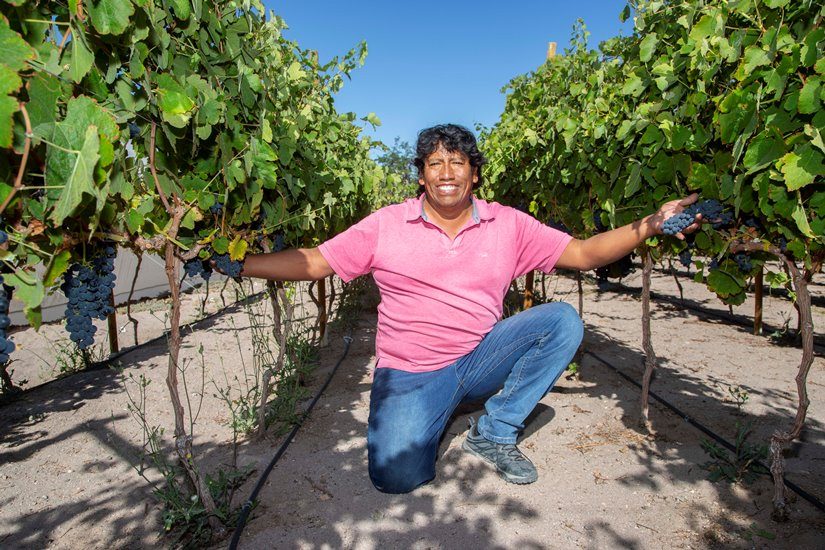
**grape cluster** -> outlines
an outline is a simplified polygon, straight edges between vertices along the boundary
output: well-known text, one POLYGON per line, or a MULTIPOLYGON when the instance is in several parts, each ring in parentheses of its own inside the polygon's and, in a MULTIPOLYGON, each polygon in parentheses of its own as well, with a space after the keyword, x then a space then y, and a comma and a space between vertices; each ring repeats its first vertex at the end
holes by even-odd
POLYGON ((635 271, 635 267, 633 263, 633 259, 635 255, 631 253, 610 264, 597 268, 595 271, 598 281, 605 281, 609 278, 614 279, 623 279, 635 271))
POLYGON ((748 255, 744 253, 736 253, 733 258, 737 265, 741 271, 747 273, 752 270, 753 265, 748 255))
POLYGON ((695 215, 690 213, 686 209, 685 211, 670 217, 663 223, 663 234, 672 236, 678 234, 692 224, 695 219, 695 215))
POLYGON ((243 267, 243 262, 230 259, 229 254, 223 253, 225 254, 214 254, 212 258, 215 262, 216 269, 230 277, 239 277, 243 267))
POLYGON ((749 216, 744 222, 744 225, 748 227, 758 229, 756 230, 761 230, 763 227, 759 219, 753 216, 749 216))
POLYGON ((599 233, 605 232, 608 228, 604 224, 601 219, 601 211, 597 211, 593 213, 593 220, 595 229, 599 233))
MULTIPOLYGON (((8 235, 5 230, 0 229, 0 244, 5 244, 8 240, 8 235)), ((2 217, 0 217, 0 223, 2 223, 2 217)))
POLYGON ((15 343, 7 336, 7 330, 10 325, 10 319, 8 314, 9 310, 10 297, 6 290, 2 276, 0 276, 0 364, 4 364, 8 362, 10 354, 15 350, 15 343))
POLYGON ((65 275, 61 288, 68 300, 65 314, 70 338, 83 351, 94 343, 94 335, 97 329, 91 319, 104 319, 114 311, 110 303, 110 296, 115 284, 114 263, 116 249, 111 245, 105 245, 92 259, 89 264, 74 263, 65 275))
POLYGON ((714 199, 707 199, 695 203, 687 207, 680 213, 670 217, 663 223, 663 233, 666 235, 676 235, 692 224, 698 214, 702 215, 703 221, 711 223, 713 228, 717 229, 731 225, 734 220, 733 214, 729 211, 725 210, 723 205, 718 201, 714 199))
POLYGON ((220 215, 223 210, 223 204, 219 202, 217 202, 212 205, 211 205, 209 209, 212 214, 215 215, 220 215))
POLYGON ((282 250, 286 248, 285 239, 283 233, 279 233, 275 235, 274 243, 274 251, 277 252, 282 250))
POLYGON ((213 271, 208 261, 203 261, 196 257, 185 262, 184 265, 185 276, 192 277, 200 276, 205 281, 209 280, 213 271))
POLYGON ((680 262, 684 267, 689 268, 692 264, 692 251, 690 248, 686 248, 679 253, 678 257, 680 262))

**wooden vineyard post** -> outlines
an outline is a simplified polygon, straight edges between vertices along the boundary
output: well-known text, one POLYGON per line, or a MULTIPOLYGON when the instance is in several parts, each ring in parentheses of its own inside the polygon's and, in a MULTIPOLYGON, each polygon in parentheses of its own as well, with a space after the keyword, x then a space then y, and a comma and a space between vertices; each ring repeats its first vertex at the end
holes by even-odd
POLYGON ((763 279, 764 267, 760 266, 755 276, 754 285, 754 298, 755 302, 754 307, 754 324, 753 335, 760 335, 762 332, 763 306, 763 279))
POLYGON ((555 42, 549 42, 548 45, 547 53, 546 58, 549 59, 553 58, 555 56, 557 47, 557 43, 555 42))
MULTIPOLYGON (((113 354, 119 352, 119 347, 117 329, 116 311, 113 312, 107 317, 108 329, 108 335, 110 350, 113 354)), ((109 302, 113 310, 115 309, 114 291, 112 290, 109 297, 109 302)))
POLYGON ((645 368, 643 379, 641 397, 641 420, 650 434, 654 433, 649 419, 649 395, 650 383, 656 362, 656 358, 651 341, 650 318, 650 298, 651 276, 653 264, 652 258, 649 249, 645 246, 642 250, 643 261, 642 322, 642 344, 645 356, 645 368))
POLYGON ((530 271, 526 276, 525 283, 525 287, 523 295, 523 309, 526 310, 533 306, 533 302, 534 280, 535 271, 530 271))
POLYGON ((578 311, 580 319, 583 315, 583 288, 582 279, 583 277, 581 271, 576 271, 576 276, 578 295, 578 311))
POLYGON ((318 280, 318 296, 317 305, 318 309, 319 337, 320 344, 323 346, 327 343, 327 327, 328 317, 326 305, 327 296, 326 287, 326 278, 322 278, 318 280))

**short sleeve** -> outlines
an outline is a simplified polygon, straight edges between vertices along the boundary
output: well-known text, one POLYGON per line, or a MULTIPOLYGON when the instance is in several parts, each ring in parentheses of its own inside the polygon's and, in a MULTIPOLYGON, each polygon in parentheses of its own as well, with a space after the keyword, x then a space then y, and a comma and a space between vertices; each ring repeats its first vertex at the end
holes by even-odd
POLYGON ((543 224, 531 216, 519 211, 514 211, 517 228, 517 250, 519 250, 514 278, 536 269, 549 273, 554 267, 556 263, 572 239, 570 235, 561 231, 543 224))
POLYGON ((344 282, 348 282, 357 277, 366 274, 371 271, 378 242, 379 218, 378 213, 373 213, 348 229, 318 246, 320 252, 335 272, 344 282))

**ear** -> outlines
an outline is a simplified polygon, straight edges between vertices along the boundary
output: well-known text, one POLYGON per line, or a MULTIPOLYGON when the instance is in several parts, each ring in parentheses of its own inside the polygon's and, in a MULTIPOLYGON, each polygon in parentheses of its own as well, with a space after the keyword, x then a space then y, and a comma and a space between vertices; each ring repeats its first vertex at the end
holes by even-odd
POLYGON ((474 184, 478 182, 478 175, 479 171, 478 167, 474 167, 473 170, 473 175, 472 180, 474 184))

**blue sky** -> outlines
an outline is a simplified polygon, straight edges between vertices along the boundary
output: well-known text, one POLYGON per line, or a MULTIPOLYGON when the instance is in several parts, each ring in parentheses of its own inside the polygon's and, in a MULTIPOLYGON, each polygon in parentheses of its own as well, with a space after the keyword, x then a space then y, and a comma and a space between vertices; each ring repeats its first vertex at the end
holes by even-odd
POLYGON ((365 66, 355 71, 335 100, 338 111, 352 111, 362 116, 375 111, 383 125, 370 134, 390 144, 396 136, 413 144, 420 129, 443 122, 454 122, 474 129, 476 123, 493 125, 504 108, 504 96, 500 90, 512 77, 531 71, 544 62, 549 41, 557 41, 559 54, 568 45, 572 27, 577 18, 582 18, 591 34, 589 43, 592 48, 607 38, 632 32, 632 21, 620 23, 619 15, 626 4, 625 0, 533 1, 441 1, 419 0, 415 2, 366 0, 264 0, 267 7, 283 18, 290 27, 284 35, 304 47, 317 50, 322 62, 344 53, 362 40, 367 40, 369 51, 365 66))

